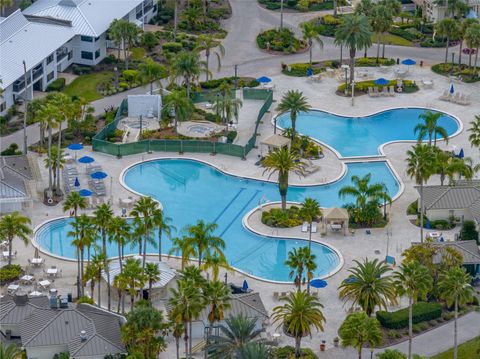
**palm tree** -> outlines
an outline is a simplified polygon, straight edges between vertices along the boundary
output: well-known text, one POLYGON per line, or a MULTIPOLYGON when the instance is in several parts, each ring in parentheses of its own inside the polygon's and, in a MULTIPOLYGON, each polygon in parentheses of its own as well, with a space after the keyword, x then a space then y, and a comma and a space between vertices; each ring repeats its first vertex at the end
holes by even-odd
POLYGON ((231 269, 225 256, 222 256, 215 252, 215 253, 211 254, 207 254, 204 258, 203 265, 202 263, 201 269, 207 271, 211 269, 212 273, 212 280, 214 281, 218 280, 220 268, 225 268, 223 269, 229 270, 231 269))
POLYGON ((206 283, 204 290, 204 295, 205 305, 210 308, 208 313, 209 329, 209 335, 211 335, 215 322, 224 320, 224 313, 226 309, 230 308, 231 291, 229 287, 221 281, 216 280, 206 283))
POLYGON ((397 296, 392 276, 389 275, 391 268, 377 259, 371 260, 366 259, 361 263, 355 259, 356 267, 349 268, 350 275, 339 287, 339 296, 344 302, 352 301, 352 309, 355 305, 359 305, 366 312, 368 316, 371 316, 376 307, 387 309, 388 303, 397 304, 397 296))
POLYGON ((12 256, 12 246, 14 238, 17 237, 23 241, 26 247, 29 242, 28 234, 29 236, 32 232, 30 226, 31 222, 29 218, 20 214, 17 210, 0 218, 0 237, 8 242, 8 266, 12 265, 11 264, 12 256))
POLYGON ((283 96, 281 100, 276 109, 278 111, 281 113, 286 112, 290 112, 291 127, 292 129, 291 139, 292 143, 295 142, 296 136, 296 121, 297 117, 300 112, 308 112, 311 108, 306 98, 301 91, 295 90, 289 90, 283 96))
POLYGON ((370 184, 371 177, 371 173, 367 174, 361 178, 355 175, 351 177, 352 185, 348 185, 341 188, 338 193, 340 198, 353 197, 355 200, 355 220, 363 225, 367 225, 372 224, 373 220, 371 213, 370 208, 375 207, 377 208, 382 202, 386 203, 387 202, 391 204, 392 200, 388 193, 387 193, 385 185, 381 183, 370 184))
POLYGON ((79 194, 79 192, 73 191, 68 194, 68 195, 64 201, 63 206, 63 211, 65 212, 69 211, 73 211, 74 218, 75 217, 77 217, 78 211, 80 209, 84 209, 87 207, 87 203, 86 199, 79 194))
POLYGON ((187 235, 186 240, 190 242, 195 249, 195 252, 198 259, 198 268, 201 267, 204 256, 215 253, 224 258, 223 250, 225 249, 225 243, 222 238, 214 235, 214 231, 219 227, 216 223, 206 223, 202 220, 198 220, 196 224, 188 226, 185 228, 187 235))
POLYGON ((169 323, 169 327, 173 337, 174 337, 175 341, 176 351, 176 359, 180 359, 179 347, 180 345, 180 339, 184 330, 184 326, 182 322, 177 322, 171 318, 171 314, 174 312, 170 312, 169 315, 170 322, 169 323))
POLYGON ((423 122, 416 125, 414 129, 414 133, 417 134, 418 133, 417 139, 419 143, 428 135, 428 143, 430 147, 432 144, 432 138, 434 146, 436 146, 437 136, 440 135, 448 144, 448 134, 446 130, 442 127, 438 125, 438 120, 441 118, 442 114, 438 112, 426 111, 419 115, 419 119, 423 120, 423 122))
POLYGON ((205 64, 205 69, 206 81, 208 81, 210 72, 209 71, 209 61, 211 54, 212 54, 212 49, 217 48, 218 51, 213 51, 213 53, 217 60, 217 71, 220 71, 221 67, 221 59, 225 54, 225 49, 223 45, 216 39, 210 35, 200 34, 197 39, 197 49, 201 51, 201 50, 205 50, 205 55, 206 59, 205 64))
POLYGON ((420 235, 422 244, 424 239, 423 235, 424 221, 423 186, 427 182, 433 171, 433 163, 432 159, 434 155, 431 147, 423 144, 417 144, 407 151, 407 166, 406 171, 409 176, 414 179, 416 184, 420 186, 420 235))
POLYGON ((147 281, 148 283, 148 289, 149 301, 151 302, 152 287, 154 283, 160 281, 160 271, 159 267, 157 263, 146 263, 146 265, 144 269, 144 273, 147 281))
POLYGON ((373 348, 381 344, 382 340, 382 332, 380 326, 380 324, 376 318, 371 318, 364 312, 357 312, 349 315, 342 324, 339 330, 339 335, 342 340, 342 346, 352 346, 357 350, 358 358, 361 359, 362 355, 362 349, 365 344, 369 345, 373 348))
POLYGON ((470 122, 471 127, 467 131, 470 132, 469 139, 470 142, 472 147, 476 147, 480 148, 480 115, 476 115, 475 117, 475 121, 470 122))
POLYGON ((110 272, 105 268, 108 268, 107 261, 106 245, 107 241, 107 237, 108 229, 111 224, 113 217, 113 212, 109 204, 104 203, 97 206, 97 207, 93 214, 94 216, 94 223, 97 229, 100 233, 102 240, 102 251, 104 262, 104 269, 106 270, 107 278, 107 288, 108 306, 108 310, 112 309, 111 308, 111 299, 110 276, 110 272))
POLYGON ((219 328, 222 335, 218 335, 208 336, 206 349, 209 353, 209 357, 213 359, 230 358, 238 356, 244 346, 252 342, 257 341, 262 331, 261 329, 255 329, 257 318, 248 318, 242 314, 230 317, 225 320, 225 325, 221 324, 219 328))
POLYGON ((312 198, 306 197, 302 203, 302 206, 300 211, 301 217, 309 223, 309 249, 311 249, 312 226, 313 221, 322 215, 322 212, 319 205, 318 201, 312 198))
POLYGON ((192 51, 188 52, 184 51, 178 54, 174 59, 172 65, 172 74, 175 78, 179 77, 183 77, 184 81, 187 91, 187 98, 190 98, 191 85, 197 80, 202 73, 207 73, 207 66, 205 61, 200 61, 198 51, 192 51))
POLYGON ((124 247, 130 238, 131 228, 126 219, 118 216, 112 218, 110 225, 108 229, 108 238, 109 242, 113 242, 117 244, 118 252, 118 257, 120 272, 121 273, 123 269, 124 247))
POLYGON ((382 37, 382 34, 389 30, 393 21, 390 10, 386 6, 382 4, 375 4, 371 10, 371 13, 369 17, 373 32, 376 34, 377 40, 377 47, 376 62, 379 63, 380 51, 380 41, 382 37))
POLYGON ((305 22, 300 25, 302 31, 302 35, 304 40, 307 41, 309 48, 309 60, 310 68, 312 65, 312 61, 313 41, 317 42, 321 49, 322 47, 323 49, 323 41, 322 41, 319 33, 316 26, 311 22, 305 22))
POLYGON ((83 279, 84 281, 83 286, 90 280, 91 299, 94 299, 94 293, 95 283, 99 284, 98 285, 97 296, 98 296, 97 303, 98 306, 101 306, 101 292, 100 288, 101 284, 101 277, 102 273, 106 268, 104 267, 105 261, 102 253, 98 253, 100 254, 93 255, 91 260, 88 264, 85 271, 85 275, 83 279))
POLYGON ((294 248, 288 252, 288 258, 285 262, 286 266, 290 267, 291 271, 289 275, 290 278, 294 278, 294 282, 298 289, 298 291, 301 291, 301 286, 304 279, 303 275, 304 271, 307 271, 308 286, 307 287, 309 293, 309 283, 313 276, 313 272, 316 268, 316 264, 315 262, 316 256, 312 253, 308 247, 302 247, 298 248, 294 248))
POLYGON ((150 94, 153 94, 153 83, 167 77, 167 71, 165 67, 161 64, 156 62, 150 58, 148 58, 143 61, 145 62, 140 63, 139 68, 140 73, 144 80, 150 84, 150 94))
POLYGON ((58 171, 64 168, 65 160, 63 157, 63 149, 59 151, 57 146, 51 146, 50 157, 44 158, 44 164, 46 169, 50 168, 53 174, 53 188, 57 194, 60 190, 58 183, 59 179, 59 175, 58 171), (61 157, 60 162, 57 161, 59 154, 61 157))
MULTIPOLYGON (((480 46, 480 24, 476 23, 477 24, 472 24, 466 31, 465 35, 465 39, 468 47, 476 49, 475 53, 474 68, 474 73, 476 76, 477 72, 477 66, 478 54, 480 46)), ((470 68, 471 66, 471 56, 470 54, 469 63, 470 68)))
POLYGON ((181 253, 181 271, 183 271, 187 263, 189 262, 190 258, 196 256, 196 250, 192 241, 191 241, 186 237, 176 237, 172 239, 172 246, 169 251, 169 255, 174 255, 179 256, 181 253))
POLYGON ((125 276, 127 283, 127 290, 130 296, 131 304, 129 309, 133 310, 135 298, 137 295, 137 291, 143 289, 146 281, 146 277, 142 268, 140 260, 132 258, 128 258, 125 263, 121 276, 125 276))
POLYGON ((232 94, 232 88, 227 82, 223 82, 219 87, 219 91, 213 99, 213 106, 212 108, 215 113, 221 117, 222 123, 226 124, 231 122, 234 117, 238 123, 239 111, 243 104, 242 100, 235 98, 232 94))
POLYGON ((409 300, 409 336, 408 359, 411 359, 412 355, 413 319, 413 303, 420 297, 425 299, 427 294, 433 286, 433 280, 427 267, 420 264, 416 261, 411 261, 401 265, 395 275, 395 283, 398 295, 406 295, 409 300))
POLYGON ((454 323, 454 359, 457 359, 458 355, 457 330, 458 308, 461 305, 469 301, 473 296, 474 290, 471 284, 472 278, 463 267, 456 266, 449 269, 440 275, 440 280, 438 286, 440 297, 446 301, 449 306, 454 305, 455 316, 454 323))
POLYGON ((323 331, 323 326, 326 320, 321 310, 324 306, 317 299, 304 291, 291 292, 288 296, 282 298, 286 303, 273 309, 273 323, 280 322, 286 332, 295 338, 295 357, 300 357, 301 353, 301 341, 304 336, 308 335, 312 336, 312 329, 323 331))
POLYGON ((289 178, 289 172, 293 171, 300 176, 302 176, 304 172, 304 163, 300 161, 298 155, 294 153, 287 147, 282 147, 271 152, 263 159, 262 164, 265 168, 265 172, 270 172, 269 177, 278 171, 278 184, 282 205, 282 210, 286 211, 286 198, 288 190, 289 178))
POLYGON ((240 348, 239 358, 244 359, 269 359, 274 357, 272 347, 268 346, 265 342, 249 342, 244 345, 240 348))
POLYGON ((172 219, 169 217, 165 216, 163 210, 159 210, 162 211, 154 217, 155 225, 157 227, 158 231, 158 255, 159 261, 162 261, 162 239, 164 233, 169 239, 171 236, 172 230, 176 230, 175 226, 171 225, 172 219))
MULTIPOLYGON (((22 352, 16 344, 10 344, 8 345, 2 342, 0 342, 0 358, 5 359, 18 359, 22 358, 22 352)), ((6 0, 1 0, 4 1, 6 0)))
POLYGON ((192 102, 189 97, 188 98, 183 90, 173 90, 171 93, 165 96, 164 110, 169 113, 174 115, 174 123, 175 133, 177 130, 178 121, 182 122, 188 120, 193 112, 194 106, 192 102))
POLYGON ((356 51, 371 47, 372 43, 371 38, 372 30, 367 18, 363 15, 348 15, 343 18, 342 22, 338 27, 335 33, 335 44, 338 45, 345 46, 349 49, 350 61, 350 87, 354 80, 354 72, 356 51))
MULTIPOLYGON (((445 65, 448 61, 449 41, 454 40, 459 37, 460 30, 458 21, 450 18, 446 18, 436 23, 435 28, 436 32, 441 36, 445 37, 446 39, 445 65)), ((453 68, 453 62, 452 65, 453 68)))
POLYGON ((459 34, 458 32, 459 38, 459 50, 458 55, 459 53, 458 60, 458 65, 462 65, 462 60, 463 42, 464 44, 467 29, 473 24, 478 23, 478 19, 463 19, 459 26, 459 34))
MULTIPOLYGON (((41 122, 45 125, 48 131, 47 157, 51 159, 52 157, 51 151, 52 147, 52 129, 57 127, 58 124, 57 119, 59 116, 58 110, 53 104, 49 102, 48 98, 38 112, 38 117, 41 122)), ((52 174, 52 169, 51 165, 54 162, 50 161, 48 169, 49 177, 49 183, 48 190, 50 194, 53 189, 52 174)))
POLYGON ((113 286, 113 288, 117 290, 118 299, 117 308, 117 313, 120 313, 120 307, 123 314, 125 311, 125 296, 127 292, 128 286, 128 278, 126 278, 123 274, 122 272, 114 277, 113 286))
POLYGON ((141 29, 136 25, 124 19, 116 20, 112 22, 108 31, 111 38, 117 43, 118 49, 118 55, 120 55, 120 47, 124 48, 123 49, 125 64, 125 69, 128 70, 129 64, 129 59, 128 50, 132 47, 141 31, 141 29))

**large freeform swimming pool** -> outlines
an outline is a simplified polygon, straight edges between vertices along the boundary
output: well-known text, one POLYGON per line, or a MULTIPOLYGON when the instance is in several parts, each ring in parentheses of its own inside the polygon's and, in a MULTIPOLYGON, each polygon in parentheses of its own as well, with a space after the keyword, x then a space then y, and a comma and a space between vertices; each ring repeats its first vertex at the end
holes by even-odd
MULTIPOLYGON (((316 110, 299 114, 296 123, 296 131, 315 139, 332 147, 339 152, 342 157, 361 156, 372 156, 380 154, 380 146, 388 142, 406 140, 416 140, 418 136, 414 135, 414 129, 417 124, 423 122, 418 117, 428 109, 416 108, 400 108, 383 111, 366 117, 345 117, 322 111, 316 110)), ((459 129, 459 122, 452 116, 442 113, 437 125, 444 127, 450 137, 459 129)), ((285 129, 291 127, 290 113, 284 113, 277 118, 277 125, 285 129)))
MULTIPOLYGON (((245 228, 242 222, 243 217, 263 200, 276 201, 280 200, 276 183, 242 178, 228 175, 204 163, 192 160, 180 159, 165 159, 140 163, 126 170, 123 179, 126 186, 138 193, 151 196, 163 204, 166 216, 173 218, 173 225, 179 230, 172 235, 179 235, 182 228, 195 222, 200 219, 218 224, 217 234, 221 236, 226 243, 225 253, 230 265, 251 275, 270 280, 288 282, 289 268, 284 265, 288 251, 306 244, 304 240, 260 236, 245 228)), ((340 206, 349 200, 338 199, 338 190, 343 186, 350 183, 352 175, 362 176, 372 172, 373 182, 383 182, 387 187, 389 195, 393 197, 399 192, 399 184, 385 162, 348 163, 346 176, 333 184, 313 186, 290 186, 288 193, 288 201, 301 201, 306 197, 316 198, 323 207, 340 206)), ((36 241, 44 250, 64 257, 75 258, 75 251, 67 234, 70 229, 71 219, 57 219, 43 225, 36 233, 36 241)), ((316 276, 323 277, 338 269, 341 262, 339 255, 329 246, 313 243, 311 248, 316 256, 317 269, 316 276)), ((107 251, 109 256, 117 256, 116 245, 110 244, 107 251)), ((162 244, 165 254, 171 247, 171 240, 165 239, 162 244)), ((139 250, 126 246, 126 252, 135 253, 139 250)), ((155 253, 155 248, 149 248, 149 252, 155 253)))

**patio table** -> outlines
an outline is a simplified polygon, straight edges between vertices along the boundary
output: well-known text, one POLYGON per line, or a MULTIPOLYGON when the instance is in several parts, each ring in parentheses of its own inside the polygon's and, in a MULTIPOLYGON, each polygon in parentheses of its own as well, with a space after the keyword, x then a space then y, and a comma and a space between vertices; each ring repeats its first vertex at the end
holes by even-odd
POLYGON ((33 291, 28 294, 31 296, 39 296, 43 295, 43 293, 39 291, 33 291))
POLYGON ((56 276, 58 272, 58 269, 56 268, 48 268, 46 271, 46 273, 52 276, 56 276))
POLYGON ((34 277, 30 275, 25 275, 21 277, 20 280, 20 281, 24 282, 28 282, 29 283, 33 281, 34 277))
POLYGON ((43 281, 39 281, 38 283, 41 287, 45 288, 49 286, 50 286, 51 282, 50 284, 50 281, 46 280, 41 280, 43 281))
POLYGON ((33 258, 29 261, 34 265, 38 265, 43 264, 43 258, 33 258))

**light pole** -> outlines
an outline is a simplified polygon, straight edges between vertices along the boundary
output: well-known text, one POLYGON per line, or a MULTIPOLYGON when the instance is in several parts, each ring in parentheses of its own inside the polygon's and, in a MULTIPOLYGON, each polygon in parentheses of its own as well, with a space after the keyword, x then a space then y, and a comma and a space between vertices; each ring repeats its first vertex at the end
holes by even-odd
POLYGON ((281 0, 280 9, 281 14, 280 15, 280 30, 284 29, 283 28, 283 12, 284 0, 281 0))
POLYGON ((352 99, 351 103, 353 107, 354 105, 354 92, 355 82, 353 79, 352 83, 352 87, 351 92, 352 96, 351 101, 352 99))
POLYGON ((454 61, 455 53, 453 52, 451 53, 452 61, 451 70, 451 74, 453 74, 454 70, 454 61))
POLYGON ((349 67, 349 65, 345 64, 344 63, 341 67, 344 69, 345 73, 345 89, 344 91, 346 97, 348 93, 348 83, 347 79, 349 67))

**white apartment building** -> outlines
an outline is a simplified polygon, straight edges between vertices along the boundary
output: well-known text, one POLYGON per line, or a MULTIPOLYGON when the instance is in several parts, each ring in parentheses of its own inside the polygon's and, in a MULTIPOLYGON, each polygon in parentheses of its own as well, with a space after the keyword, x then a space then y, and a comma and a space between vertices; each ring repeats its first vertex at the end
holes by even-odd
POLYGON ((63 71, 72 64, 96 65, 105 58, 110 43, 107 39, 107 30, 113 20, 123 18, 141 27, 157 14, 156 0, 38 0, 23 11, 18 10, 6 18, 0 20, 0 86, 4 91, 0 100, 0 116, 19 99, 31 99, 34 91, 45 91, 48 85, 57 78, 58 73, 63 71), (24 63, 26 68, 27 87, 25 85, 25 78, 24 63))
MULTIPOLYGON (((413 0, 414 4, 418 7, 422 9, 423 15, 427 20, 435 23, 442 20, 446 17, 447 8, 446 4, 441 4, 436 0, 413 0)), ((468 4, 471 9, 471 13, 476 15, 479 14, 480 6, 480 0, 469 0, 468 4)))

